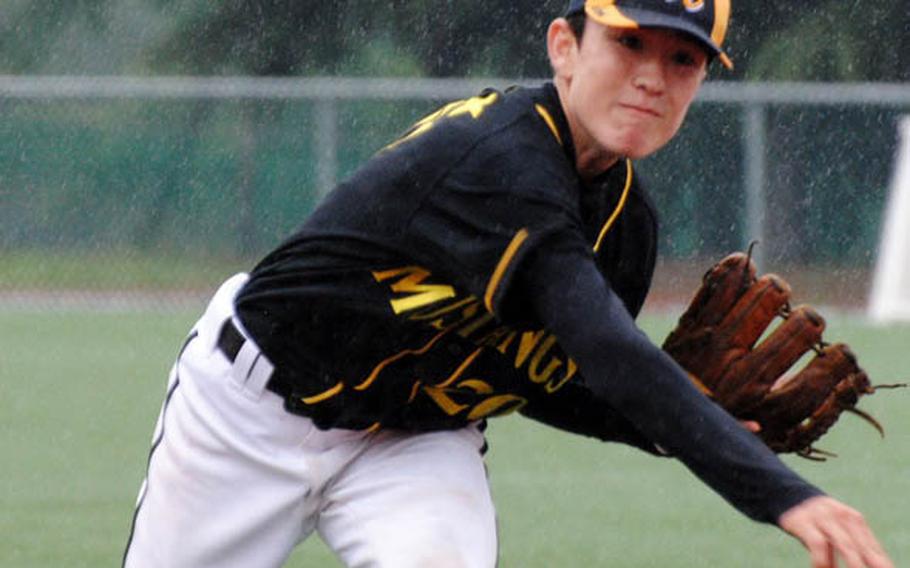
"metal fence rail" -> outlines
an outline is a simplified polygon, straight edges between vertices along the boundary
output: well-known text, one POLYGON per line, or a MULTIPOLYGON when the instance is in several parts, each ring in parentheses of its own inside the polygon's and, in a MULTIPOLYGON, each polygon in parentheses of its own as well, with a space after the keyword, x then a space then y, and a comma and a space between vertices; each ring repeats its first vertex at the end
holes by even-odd
MULTIPOLYGON (((316 105, 316 122, 312 137, 319 141, 315 167, 317 191, 322 195, 336 184, 338 172, 338 106, 342 101, 361 100, 445 100, 473 94, 488 86, 528 85, 540 83, 540 79, 485 78, 479 79, 437 79, 314 77, 284 78, 246 77, 0 76, 0 106, 4 101, 87 100, 244 100, 267 101, 310 100, 316 105)), ((743 181, 746 198, 746 240, 764 240, 766 231, 767 139, 767 109, 780 105, 849 106, 875 107, 910 111, 910 84, 851 83, 847 84, 707 82, 695 102, 739 106, 742 143, 743 181)))
MULTIPOLYGON (((474 79, 368 78, 324 77, 275 78, 271 77, 218 77, 172 76, 150 77, 108 76, 18 76, 0 75, 0 98, 43 99, 99 98, 270 99, 380 99, 389 100, 412 99, 440 99, 474 94, 486 86, 531 85, 540 83, 543 79, 488 78, 474 79)), ((756 83, 713 81, 705 83, 699 94, 697 101, 739 104, 790 104, 865 105, 910 107, 910 84, 892 83, 756 83)))

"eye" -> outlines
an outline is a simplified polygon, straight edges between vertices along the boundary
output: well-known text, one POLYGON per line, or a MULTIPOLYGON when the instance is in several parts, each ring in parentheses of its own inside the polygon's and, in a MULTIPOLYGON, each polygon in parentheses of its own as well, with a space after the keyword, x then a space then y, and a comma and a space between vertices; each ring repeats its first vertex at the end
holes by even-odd
POLYGON ((699 64, 696 58, 690 51, 677 51, 673 56, 673 62, 677 65, 688 67, 695 67, 699 64))
POLYGON ((619 44, 628 49, 635 51, 640 51, 644 48, 644 43, 641 37, 631 34, 621 34, 615 39, 619 44))

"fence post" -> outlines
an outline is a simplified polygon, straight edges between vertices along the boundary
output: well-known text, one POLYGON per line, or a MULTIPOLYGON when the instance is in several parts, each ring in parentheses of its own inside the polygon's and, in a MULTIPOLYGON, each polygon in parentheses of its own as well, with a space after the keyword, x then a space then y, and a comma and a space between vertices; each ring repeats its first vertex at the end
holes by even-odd
POLYGON ((760 270, 764 265, 764 252, 768 247, 766 240, 766 206, 767 202, 766 187, 767 170, 766 157, 766 107, 760 104, 750 104, 744 108, 742 133, 743 137, 746 202, 745 220, 746 232, 746 245, 755 239, 760 243, 753 252, 753 259, 760 270))
POLYGON ((333 189, 337 182, 338 166, 338 98, 320 98, 315 102, 316 124, 314 144, 316 159, 316 181, 317 201, 319 201, 333 189))

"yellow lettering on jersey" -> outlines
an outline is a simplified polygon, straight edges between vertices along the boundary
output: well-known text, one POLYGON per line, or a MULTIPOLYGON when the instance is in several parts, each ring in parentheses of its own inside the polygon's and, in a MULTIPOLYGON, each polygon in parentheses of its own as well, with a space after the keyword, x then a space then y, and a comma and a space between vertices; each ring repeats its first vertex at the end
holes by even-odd
POLYGON ((392 284, 390 288, 394 292, 410 294, 408 297, 390 300, 393 311, 397 314, 412 310, 455 296, 455 291, 453 287, 448 285, 428 284, 421 283, 430 276, 430 272, 417 266, 412 266, 390 270, 373 272, 374 278, 379 282, 405 275, 404 277, 392 284))
MULTIPOLYGON (((454 111, 459 114, 470 113, 472 118, 476 119, 492 104, 498 99, 498 93, 492 92, 484 96, 478 96, 467 99, 462 106, 454 111)), ((455 114, 453 111, 453 117, 455 114)))
POLYGON ((560 359, 553 357, 546 366, 543 372, 538 371, 544 357, 556 342, 556 337, 550 334, 540 345, 531 360, 528 371, 528 375, 531 381, 535 383, 542 383, 547 382, 556 369, 564 363, 560 359))
MULTIPOLYGON (((452 417, 466 409, 471 405, 456 403, 448 393, 457 394, 459 389, 472 391, 476 394, 490 394, 494 392, 492 386, 480 379, 468 379, 457 384, 457 389, 448 389, 437 386, 424 386, 423 391, 447 414, 452 417)), ((517 395, 507 394, 489 396, 472 407, 466 418, 471 421, 494 415, 501 415, 516 411, 527 403, 527 399, 517 395)))
POLYGON ((468 388, 478 394, 491 394, 494 392, 492 386, 485 382, 479 379, 468 379, 461 382, 457 385, 460 388, 468 388))
POLYGON ((494 315, 487 312, 483 312, 480 317, 477 318, 458 330, 457 333, 460 337, 466 338, 480 328, 494 320, 494 315))
POLYGON ((498 351, 504 355, 514 339, 518 334, 517 332, 509 330, 510 331, 505 338, 500 344, 496 346, 497 351, 498 351))
POLYGON ((505 354, 505 351, 512 339, 517 334, 509 328, 504 326, 500 326, 492 330, 477 341, 477 344, 497 349, 500 353, 505 354))
POLYGON ((410 315, 408 319, 414 321, 422 321, 433 320, 426 322, 429 326, 440 331, 446 329, 459 325, 477 313, 479 309, 479 302, 473 295, 466 298, 458 299, 440 308, 419 311, 410 315), (452 313, 460 308, 464 308, 460 315, 452 313))
POLYGON ((544 388, 547 393, 552 394, 564 386, 576 373, 578 368, 576 363, 570 357, 568 360, 566 373, 560 380, 552 380, 547 383, 544 388))
POLYGON ((483 96, 477 96, 462 100, 452 102, 446 105, 415 123, 403 137, 389 145, 384 149, 390 149, 397 146, 406 141, 418 137, 431 129, 437 121, 443 118, 470 114, 473 119, 477 119, 486 109, 498 99, 498 93, 493 92, 483 96))
MULTIPOLYGON (((477 318, 477 315, 480 310, 480 302, 474 299, 459 312, 448 312, 452 317, 441 317, 429 322, 429 326, 439 330, 447 330, 455 328, 470 321, 475 318, 483 319, 483 316, 477 318)), ((479 322, 481 325, 485 322, 479 322)), ((469 323, 468 326, 474 326, 469 323)))
POLYGON ((516 395, 507 394, 492 396, 477 404, 467 415, 467 419, 472 421, 493 416, 501 416, 518 410, 527 403, 527 399, 516 395))
POLYGON ((423 389, 436 403, 443 411, 451 417, 469 407, 465 404, 458 404, 447 395, 443 388, 428 386, 424 386, 423 389))
POLYGON ((445 306, 429 311, 418 312, 409 316, 409 319, 414 321, 433 320, 466 305, 473 303, 479 304, 479 302, 475 296, 469 296, 469 297, 457 300, 445 306))
POLYGON ((543 330, 535 332, 526 332, 522 333, 521 338, 516 356, 514 365, 516 369, 520 368, 524 364, 535 348, 544 334, 543 330))

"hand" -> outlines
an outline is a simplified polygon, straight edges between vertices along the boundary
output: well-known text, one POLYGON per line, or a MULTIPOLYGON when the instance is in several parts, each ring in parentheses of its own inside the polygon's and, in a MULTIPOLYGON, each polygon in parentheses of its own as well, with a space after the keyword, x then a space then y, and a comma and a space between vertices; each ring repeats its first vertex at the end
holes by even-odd
POLYGON ((808 499, 785 512, 778 520, 778 524, 782 529, 800 540, 809 552, 812 568, 837 568, 837 558, 841 558, 848 568, 894 568, 893 564, 873 534, 862 515, 857 511, 827 496, 819 496, 808 499))
POLYGON ((739 420, 740 424, 746 429, 754 434, 758 434, 762 430, 760 423, 756 421, 748 420, 739 420))

